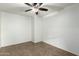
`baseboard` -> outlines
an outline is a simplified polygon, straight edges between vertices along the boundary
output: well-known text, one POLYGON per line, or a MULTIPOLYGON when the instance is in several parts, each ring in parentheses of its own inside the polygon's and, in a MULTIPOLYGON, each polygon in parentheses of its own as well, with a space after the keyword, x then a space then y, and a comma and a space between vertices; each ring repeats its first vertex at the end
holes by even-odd
MULTIPOLYGON (((0 48, 4 47, 11 46, 19 44, 26 43, 27 42, 20 42, 18 43, 17 43, 9 45, 0 46, 0 48)), ((43 41, 26 41, 29 42, 38 43, 43 41)))
POLYGON ((73 52, 60 47, 56 45, 50 43, 46 41, 43 41, 43 42, 55 47, 59 48, 60 49, 71 53, 77 56, 79 55, 79 54, 77 54, 73 52))
MULTIPOLYGON (((24 43, 27 43, 25 42, 21 42, 17 43, 9 45, 0 46, 0 48, 5 47, 16 45, 24 43)), ((29 42, 33 42, 31 41, 26 41, 29 42)))
POLYGON ((31 42, 36 43, 42 42, 44 41, 33 41, 31 42))

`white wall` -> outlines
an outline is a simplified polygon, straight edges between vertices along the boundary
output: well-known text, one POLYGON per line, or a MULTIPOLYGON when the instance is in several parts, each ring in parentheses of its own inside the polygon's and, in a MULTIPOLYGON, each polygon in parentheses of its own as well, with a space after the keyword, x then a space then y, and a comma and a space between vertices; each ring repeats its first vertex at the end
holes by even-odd
POLYGON ((33 30, 34 29, 33 33, 34 39, 35 44, 36 43, 42 41, 42 35, 43 37, 42 32, 42 18, 40 16, 36 15, 35 17, 34 15, 34 21, 33 25, 34 23, 33 27, 34 26, 33 30))
POLYGON ((0 18, 1 22, 1 28, 0 26, 1 30, 1 36, 0 34, 1 38, 1 41, 0 39, 1 43, 1 46, 0 47, 3 47, 16 44, 22 43, 30 41, 32 41, 36 43, 42 41, 42 19, 38 16, 33 16, 35 15, 31 16, 24 16, 16 14, 6 12, 2 12, 0 13, 1 15, 1 20, 0 18))
POLYGON ((31 17, 19 15, 5 12, 2 12, 1 17, 2 15, 1 20, 1 47, 2 47, 15 44, 21 43, 25 42, 30 41, 32 40, 31 33, 31 17))
POLYGON ((44 42, 48 42, 46 43, 56 46, 60 48, 71 52, 75 54, 79 55, 79 4, 75 4, 73 5, 68 7, 63 10, 57 14, 58 15, 48 17, 43 20, 44 22, 44 26, 43 30, 44 29, 43 31, 44 35, 43 33, 44 38, 43 36, 44 39, 44 42))
POLYGON ((0 47, 1 45, 1 13, 0 15, 0 47))

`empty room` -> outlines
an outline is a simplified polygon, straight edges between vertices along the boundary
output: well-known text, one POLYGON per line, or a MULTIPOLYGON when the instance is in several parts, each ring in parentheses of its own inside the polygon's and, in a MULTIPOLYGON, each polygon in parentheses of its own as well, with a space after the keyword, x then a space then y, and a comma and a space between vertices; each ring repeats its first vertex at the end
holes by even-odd
POLYGON ((78 24, 79 20, 79 3, 0 3, 0 56, 78 56, 79 54, 79 22, 78 24))

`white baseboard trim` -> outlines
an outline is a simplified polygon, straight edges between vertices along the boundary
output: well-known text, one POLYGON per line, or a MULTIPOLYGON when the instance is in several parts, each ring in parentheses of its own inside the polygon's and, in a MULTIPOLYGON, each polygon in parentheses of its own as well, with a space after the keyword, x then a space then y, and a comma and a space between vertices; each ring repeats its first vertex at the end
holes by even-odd
POLYGON ((79 56, 79 54, 78 54, 75 52, 65 49, 54 44, 47 41, 42 41, 50 45, 54 46, 58 48, 69 52, 78 56, 79 56))
MULTIPOLYGON (((8 45, 1 45, 0 48, 10 46, 19 44, 26 43, 24 42, 19 42, 17 43, 16 43, 8 45)), ((32 42, 30 41, 25 41, 28 42, 32 42)))

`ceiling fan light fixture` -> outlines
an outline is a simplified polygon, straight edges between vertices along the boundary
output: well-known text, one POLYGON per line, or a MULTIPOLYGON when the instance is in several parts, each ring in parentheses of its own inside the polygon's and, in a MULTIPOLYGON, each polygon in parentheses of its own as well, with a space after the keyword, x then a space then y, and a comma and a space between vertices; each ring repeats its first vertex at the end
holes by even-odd
POLYGON ((33 7, 32 10, 34 12, 38 12, 38 8, 33 7))
POLYGON ((47 8, 43 8, 41 7, 43 3, 35 3, 29 4, 31 3, 24 3, 32 8, 29 9, 24 11, 26 12, 31 11, 37 15, 38 15, 39 11, 48 11, 48 9, 47 8))

